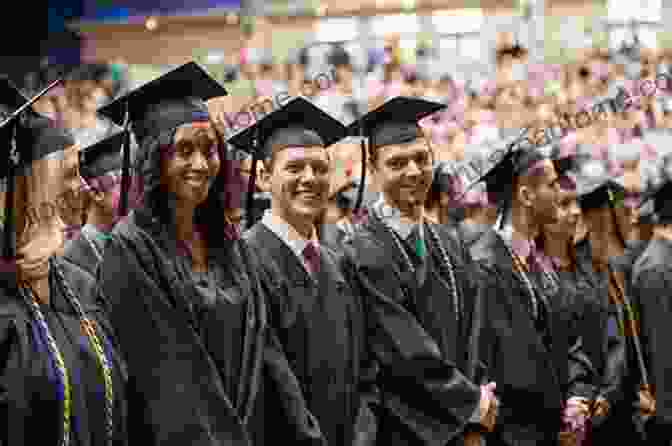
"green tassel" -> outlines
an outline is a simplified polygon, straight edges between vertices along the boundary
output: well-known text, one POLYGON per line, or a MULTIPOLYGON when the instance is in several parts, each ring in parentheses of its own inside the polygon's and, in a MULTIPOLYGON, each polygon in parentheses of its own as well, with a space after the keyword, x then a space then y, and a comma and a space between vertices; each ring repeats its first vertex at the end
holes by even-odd
POLYGON ((425 256, 426 250, 424 242, 422 239, 418 238, 416 241, 416 247, 415 245, 416 252, 419 257, 424 258, 425 256))

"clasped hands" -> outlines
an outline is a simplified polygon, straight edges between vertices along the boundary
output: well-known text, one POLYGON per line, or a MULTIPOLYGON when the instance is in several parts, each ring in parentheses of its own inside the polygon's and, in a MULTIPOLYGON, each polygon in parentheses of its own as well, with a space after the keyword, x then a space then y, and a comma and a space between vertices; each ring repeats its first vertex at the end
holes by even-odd
MULTIPOLYGON (((495 426, 499 403, 494 393, 497 383, 491 382, 480 387, 481 395, 479 405, 480 425, 488 432, 492 432, 495 426)), ((480 446, 481 442, 481 433, 476 431, 465 433, 464 442, 464 446, 480 446)))

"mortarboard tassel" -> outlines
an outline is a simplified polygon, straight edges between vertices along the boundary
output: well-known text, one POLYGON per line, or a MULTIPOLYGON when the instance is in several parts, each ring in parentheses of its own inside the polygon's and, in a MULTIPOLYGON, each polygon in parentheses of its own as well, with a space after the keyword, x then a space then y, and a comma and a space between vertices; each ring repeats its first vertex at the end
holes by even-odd
POLYGON ((360 182, 358 190, 357 200, 353 210, 353 214, 357 214, 361 208, 364 196, 364 189, 366 181, 366 166, 367 152, 366 143, 365 139, 363 122, 360 119, 360 133, 361 139, 360 143, 361 157, 361 165, 360 182))
POLYGON ((255 131, 255 135, 252 141, 252 163, 250 176, 247 193, 247 208, 246 222, 247 230, 251 228, 254 222, 252 216, 254 209, 254 192, 256 184, 257 168, 259 157, 259 127, 255 131))
POLYGON ((128 212, 128 197, 131 179, 130 176, 130 134, 129 130, 130 122, 129 100, 125 100, 125 113, 123 129, 124 134, 123 137, 122 157, 123 155, 122 168, 122 173, 121 194, 119 206, 119 218, 122 218, 126 216, 128 212))
POLYGON ((11 259, 15 256, 15 243, 16 239, 14 235, 15 227, 14 206, 15 184, 14 180, 15 176, 15 172, 18 167, 19 161, 19 155, 16 142, 16 134, 17 122, 13 121, 11 129, 12 134, 10 142, 10 153, 8 163, 8 172, 4 216, 5 216, 3 238, 3 258, 11 259))

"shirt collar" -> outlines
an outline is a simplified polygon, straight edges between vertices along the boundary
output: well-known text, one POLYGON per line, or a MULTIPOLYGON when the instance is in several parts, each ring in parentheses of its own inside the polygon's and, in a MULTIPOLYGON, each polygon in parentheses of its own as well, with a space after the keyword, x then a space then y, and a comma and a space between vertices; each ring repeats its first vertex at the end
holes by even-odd
POLYGON ((524 259, 528 257, 531 253, 535 251, 536 247, 533 241, 524 239, 513 230, 513 226, 509 223, 501 229, 497 231, 503 240, 515 254, 524 259))
POLYGON ((266 227, 280 238, 303 263, 303 252, 308 243, 312 243, 319 247, 319 244, 315 228, 313 228, 313 233, 310 240, 307 240, 300 235, 292 226, 281 217, 272 213, 271 210, 266 210, 261 221, 266 227))
MULTIPOLYGON (((378 200, 374 205, 382 221, 398 234, 403 240, 408 239, 412 232, 418 224, 411 222, 407 219, 403 218, 399 209, 388 204, 385 200, 382 194, 378 200)), ((420 223, 424 223, 424 215, 421 213, 420 223)), ((424 225, 420 224, 420 233, 422 238, 422 231, 424 225)))

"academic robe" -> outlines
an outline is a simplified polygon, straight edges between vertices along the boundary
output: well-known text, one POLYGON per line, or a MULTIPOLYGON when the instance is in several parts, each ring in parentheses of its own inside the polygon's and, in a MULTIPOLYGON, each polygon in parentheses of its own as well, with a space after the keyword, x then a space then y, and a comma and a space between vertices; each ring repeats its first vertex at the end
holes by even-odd
MULTIPOLYGON (((567 292, 561 281, 555 290, 543 286, 538 273, 527 273, 539 292, 545 293, 549 307, 543 320, 535 321, 530 311, 531 297, 527 287, 513 268, 513 261, 500 235, 492 228, 471 247, 471 255, 480 270, 479 278, 485 290, 485 322, 479 350, 482 360, 488 367, 491 379, 497 383, 496 394, 500 400, 499 414, 494 433, 488 436, 488 445, 556 445, 558 434, 562 427, 562 410, 567 399, 573 396, 593 398, 594 392, 591 361, 585 356, 573 313, 566 311, 571 306, 567 292)), ((544 308, 539 298, 540 315, 544 308)))
MULTIPOLYGON (((0 297, 0 446, 59 445, 63 434, 63 413, 62 398, 58 396, 59 381, 54 374, 50 352, 39 334, 37 322, 14 286, 3 284, 0 297)), ((64 295, 53 269, 49 274, 50 303, 39 305, 52 335, 61 353, 69 375, 71 394, 71 421, 70 446, 98 446, 107 444, 107 432, 104 383, 95 354, 88 338, 83 332, 78 316, 64 295)), ((124 363, 117 351, 117 342, 105 315, 104 305, 95 300, 95 281, 74 266, 58 260, 62 266, 64 275, 87 315, 93 320, 111 366, 114 398, 113 415, 113 446, 120 446, 134 443, 127 436, 126 376, 124 363)))
POLYGON ((335 252, 325 246, 320 246, 320 271, 312 278, 289 246, 262 222, 257 223, 244 237, 249 246, 258 252, 261 260, 263 282, 268 291, 271 320, 291 366, 301 384, 310 411, 316 416, 329 445, 352 445, 356 435, 367 426, 357 426, 361 403, 359 389, 362 368, 366 368, 366 346, 364 320, 359 296, 355 294, 343 269, 342 262, 335 252))
MULTIPOLYGON (((241 241, 230 253, 222 253, 215 249, 208 250, 208 260, 239 272, 237 292, 245 299, 246 323, 233 327, 220 324, 221 337, 240 340, 242 357, 227 349, 224 343, 216 353, 217 344, 202 337, 204 316, 197 313, 200 297, 191 278, 184 275, 174 260, 178 254, 176 243, 148 211, 139 208, 114 229, 99 270, 100 285, 109 304, 110 319, 118 334, 121 350, 128 364, 130 418, 134 421, 130 429, 136 443, 144 445, 260 446, 271 441, 283 444, 323 444, 322 437, 314 417, 308 412, 298 383, 265 320, 265 297, 258 290, 255 265, 241 272, 241 256, 252 255, 241 241), (241 370, 236 382, 237 394, 227 392, 233 378, 220 368, 223 362, 229 370, 241 370), (274 431, 265 432, 267 426, 287 425, 286 436, 276 435, 274 431)), ((208 319, 217 324, 221 309, 215 308, 208 319)))
MULTIPOLYGON (((623 307, 610 301, 608 290, 608 275, 594 271, 589 240, 583 240, 577 247, 577 270, 580 281, 593 290, 592 294, 588 292, 581 295, 586 298, 585 303, 586 312, 591 315, 585 316, 582 331, 587 352, 601 378, 601 383, 597 393, 609 401, 610 409, 608 416, 593 419, 590 433, 592 442, 598 444, 616 441, 631 444, 640 444, 644 438, 643 427, 633 407, 641 381, 633 338, 631 334, 626 335, 624 328, 628 323, 626 314, 623 307)), ((633 260, 641 253, 642 248, 641 243, 631 243, 626 248, 624 255, 610 260, 610 265, 613 270, 623 272, 625 279, 625 290, 630 295, 628 284, 633 260)))
POLYGON ((85 271, 95 276, 97 267, 103 255, 105 246, 110 236, 108 234, 97 231, 95 229, 88 231, 89 226, 85 225, 84 229, 77 238, 71 240, 66 243, 63 258, 81 268, 85 271), (95 243, 95 247, 91 245, 95 243))
POLYGON ((656 414, 647 426, 652 444, 672 444, 672 381, 671 376, 672 364, 668 350, 672 332, 672 242, 654 237, 635 265, 632 276, 633 290, 633 297, 639 310, 642 345, 651 383, 656 401, 656 414))
POLYGON ((465 221, 461 221, 457 226, 459 237, 466 249, 468 249, 481 237, 487 232, 490 227, 486 225, 472 223, 465 221))
POLYGON ((373 212, 369 212, 369 218, 356 228, 354 236, 346 241, 345 250, 354 270, 354 277, 363 299, 367 317, 368 343, 380 370, 377 384, 380 390, 380 398, 376 409, 379 419, 377 445, 427 445, 444 446, 452 442, 459 443, 478 406, 480 399, 479 385, 486 381, 484 367, 478 361, 478 356, 469 340, 478 336, 480 319, 474 312, 480 310, 480 296, 470 277, 465 253, 454 232, 440 225, 433 225, 454 265, 461 308, 459 318, 454 310, 446 284, 447 279, 437 268, 438 253, 429 248, 426 258, 426 274, 421 286, 416 276, 405 266, 402 256, 384 222, 373 212))

